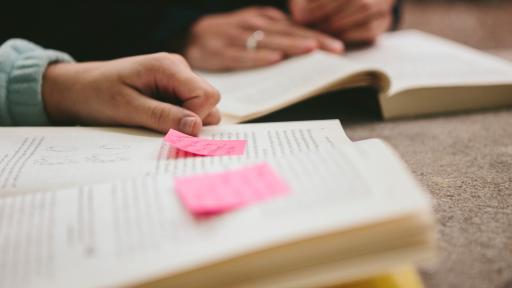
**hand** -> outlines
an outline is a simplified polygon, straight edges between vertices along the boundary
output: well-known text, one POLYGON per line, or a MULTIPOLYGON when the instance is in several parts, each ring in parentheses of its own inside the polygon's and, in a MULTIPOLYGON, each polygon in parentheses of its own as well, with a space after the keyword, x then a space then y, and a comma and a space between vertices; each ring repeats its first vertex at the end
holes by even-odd
POLYGON ((277 9, 266 7, 252 7, 225 14, 219 14, 206 16, 198 20, 191 29, 189 41, 184 53, 186 58, 194 68, 213 70, 228 70, 250 68, 269 65, 278 62, 287 57, 308 53, 318 48, 337 53, 343 52, 343 44, 338 40, 324 34, 292 23, 286 14, 277 9), (246 48, 246 41, 254 32, 259 30, 264 33, 264 37, 258 44, 256 49, 251 51, 246 48))
POLYGON ((220 112, 215 108, 220 99, 219 93, 210 85, 192 72, 185 60, 181 56, 164 53, 133 57, 105 62, 75 63, 61 63, 48 66, 43 77, 43 101, 51 122, 58 124, 120 125, 145 127, 165 133, 171 128, 196 136, 203 125, 216 124, 220 122, 220 112))
POLYGON ((330 34, 347 43, 372 42, 381 34, 390 29, 393 19, 392 11, 395 0, 290 0, 290 9, 292 13, 292 18, 297 22, 306 25, 313 25, 320 30, 330 34))

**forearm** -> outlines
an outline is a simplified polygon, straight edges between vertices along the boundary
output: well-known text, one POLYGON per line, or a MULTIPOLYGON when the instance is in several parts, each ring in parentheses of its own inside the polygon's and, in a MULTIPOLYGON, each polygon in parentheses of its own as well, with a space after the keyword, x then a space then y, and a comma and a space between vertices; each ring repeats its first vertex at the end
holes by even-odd
POLYGON ((399 28, 400 22, 401 24, 402 12, 403 0, 396 0, 393 9, 393 23, 391 29, 391 30, 395 30, 399 28))

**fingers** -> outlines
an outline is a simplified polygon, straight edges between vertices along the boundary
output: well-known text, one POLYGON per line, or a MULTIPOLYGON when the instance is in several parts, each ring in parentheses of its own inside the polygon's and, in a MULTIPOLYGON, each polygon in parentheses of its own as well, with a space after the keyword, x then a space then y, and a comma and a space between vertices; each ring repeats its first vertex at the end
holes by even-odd
POLYGON ((283 59, 284 59, 284 54, 278 51, 267 49, 258 49, 254 51, 248 51, 245 47, 239 46, 226 47, 222 49, 222 52, 211 51, 217 49, 202 50, 201 53, 193 53, 190 50, 186 57, 194 67, 200 69, 214 71, 223 71, 267 66, 277 63, 283 59), (215 57, 211 57, 211 55, 215 55, 215 57))
MULTIPOLYGON (((258 47, 282 52, 287 56, 294 56, 310 52, 318 48, 334 53, 341 53, 344 49, 343 43, 337 39, 321 32, 294 24, 283 14, 279 19, 270 19, 256 15, 248 15, 248 19, 240 19, 240 28, 237 33, 232 34, 230 38, 231 42, 241 47, 245 47, 245 43, 248 37, 255 31, 260 30, 265 33, 265 37, 258 43, 258 47)), ((265 8, 257 8, 260 9, 267 9, 265 8)))
POLYGON ((320 45, 320 49, 333 53, 337 54, 341 53, 345 50, 345 46, 343 42, 338 39, 332 37, 322 33, 317 33, 317 36, 316 36, 318 40, 320 45))
POLYGON ((293 36, 274 34, 269 34, 257 44, 259 48, 267 49, 277 51, 281 51, 288 56, 291 56, 303 54, 313 51, 319 47, 318 41, 312 38, 309 38, 293 36))
POLYGON ((227 49, 226 50, 225 54, 227 61, 226 65, 227 69, 245 69, 255 67, 261 67, 270 65, 276 63, 280 61, 284 58, 284 54, 282 52, 273 50, 265 49, 257 49, 253 51, 249 51, 244 48, 239 48, 235 47, 227 49))
POLYGON ((165 53, 159 53, 144 57, 141 57, 142 64, 145 65, 144 70, 147 80, 143 85, 152 85, 151 90, 167 96, 169 100, 176 98, 181 101, 183 107, 193 112, 202 119, 208 115, 216 106, 220 100, 220 94, 216 89, 192 71, 182 56, 165 53))
POLYGON ((233 12, 203 17, 193 25, 189 41, 184 54, 194 68, 217 71, 224 70, 242 69, 266 66, 279 62, 284 58, 304 54, 319 49, 335 53, 341 53, 345 48, 341 41, 324 33, 294 24, 284 13, 274 8, 262 7, 252 7, 233 12), (246 48, 247 39, 257 30, 263 31, 264 36, 257 44, 257 49, 251 51, 246 48))
MULTIPOLYGON (((220 98, 219 92, 212 86, 192 71, 186 62, 181 56, 165 53, 159 53, 151 55, 128 58, 134 60, 124 69, 127 74, 123 79, 126 84, 137 92, 142 100, 134 100, 132 106, 143 107, 146 116, 142 121, 145 127, 165 132, 169 127, 176 129, 188 134, 197 134, 206 118, 208 123, 214 124, 219 121, 214 116, 218 114, 215 110, 220 98), (179 101, 182 107, 173 105, 164 102, 175 102, 179 101), (164 103, 151 98, 157 94, 164 103)), ((131 117, 139 114, 127 114, 131 117)))
POLYGON ((203 124, 206 125, 215 125, 220 123, 221 119, 221 115, 220 111, 216 108, 208 115, 207 115, 203 121, 203 124))
POLYGON ((203 120, 213 111, 220 100, 220 93, 212 86, 200 77, 190 71, 190 73, 181 73, 175 77, 174 90, 175 91, 174 96, 183 101, 182 106, 198 115, 203 120))
POLYGON ((346 6, 339 6, 334 16, 320 25, 320 29, 333 33, 338 33, 341 31, 347 30, 355 26, 361 25, 371 21, 376 18, 382 17, 386 15, 390 15, 393 3, 393 0, 354 0, 349 2, 346 6))
MULTIPOLYGON (((268 34, 265 38, 271 37, 275 34, 275 37, 281 37, 288 36, 288 46, 292 45, 296 46, 301 45, 301 49, 306 52, 319 48, 334 53, 341 53, 344 49, 343 43, 339 40, 324 33, 289 23, 283 22, 279 23, 275 23, 267 28, 268 29, 264 31, 268 34), (314 47, 311 43, 312 40, 317 43, 314 47)), ((291 56, 298 54, 289 54, 291 56)), ((262 42, 266 42, 264 38, 262 42)))
POLYGON ((246 69, 271 65, 279 62, 284 58, 284 54, 278 51, 267 49, 258 49, 253 51, 249 51, 244 47, 234 46, 232 47, 225 47, 221 53, 213 52, 203 54, 203 56, 194 59, 190 58, 191 63, 197 68, 206 70, 219 71, 226 71, 240 69, 246 69), (217 55, 212 60, 209 56, 209 55, 217 55), (211 59, 203 59, 205 58, 209 58, 211 59))
POLYGON ((202 127, 203 122, 199 116, 192 112, 181 107, 162 102, 156 100, 141 94, 137 91, 131 90, 126 92, 125 103, 121 116, 120 122, 126 125, 143 127, 165 133, 171 128, 190 135, 197 135, 202 127))

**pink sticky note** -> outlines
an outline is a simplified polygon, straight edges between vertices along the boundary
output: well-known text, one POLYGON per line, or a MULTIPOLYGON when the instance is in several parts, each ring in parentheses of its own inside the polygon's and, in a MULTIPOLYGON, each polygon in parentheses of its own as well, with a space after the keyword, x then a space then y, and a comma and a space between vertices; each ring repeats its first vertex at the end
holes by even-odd
POLYGON ((235 209, 279 195, 287 193, 290 189, 286 182, 278 176, 270 166, 266 163, 262 163, 242 168, 222 172, 175 178, 175 189, 182 202, 189 211, 196 215, 208 215, 220 213, 235 209))
POLYGON ((172 129, 171 128, 163 140, 180 150, 203 156, 230 156, 241 155, 244 153, 247 142, 246 140, 217 140, 203 139, 191 136, 172 129))

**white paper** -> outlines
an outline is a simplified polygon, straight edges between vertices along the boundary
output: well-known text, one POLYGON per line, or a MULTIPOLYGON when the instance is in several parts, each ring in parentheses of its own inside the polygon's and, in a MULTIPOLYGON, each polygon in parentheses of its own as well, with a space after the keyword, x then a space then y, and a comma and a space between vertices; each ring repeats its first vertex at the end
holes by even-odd
POLYGON ((217 73, 197 72, 220 91, 222 98, 218 108, 223 112, 230 115, 241 116, 257 112, 264 111, 291 101, 337 81, 356 72, 363 70, 361 66, 350 62, 337 55, 320 51, 316 51, 307 55, 299 56, 271 66, 249 70, 223 73, 217 73))
POLYGON ((134 177, 162 173, 169 173, 176 175, 192 173, 200 169, 252 159, 265 159, 288 154, 298 154, 346 144, 350 142, 344 133, 338 120, 233 125, 207 127, 202 130, 201 137, 220 139, 245 139, 249 141, 244 156, 226 157, 200 157, 185 159, 174 159, 175 155, 171 153, 171 147, 163 142, 163 135, 142 130, 113 128, 56 127, 50 128, 0 128, 1 141, 0 146, 0 197, 43 190, 47 190, 126 177, 134 177))
POLYGON ((418 88, 448 86, 512 84, 512 64, 506 61, 460 44, 438 37, 417 31, 410 30, 387 33, 378 39, 376 44, 371 47, 347 53, 346 58, 361 65, 368 65, 376 67, 388 74, 391 80, 391 94, 413 88, 418 88))

